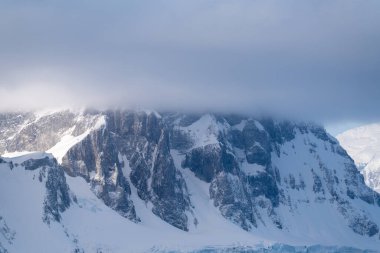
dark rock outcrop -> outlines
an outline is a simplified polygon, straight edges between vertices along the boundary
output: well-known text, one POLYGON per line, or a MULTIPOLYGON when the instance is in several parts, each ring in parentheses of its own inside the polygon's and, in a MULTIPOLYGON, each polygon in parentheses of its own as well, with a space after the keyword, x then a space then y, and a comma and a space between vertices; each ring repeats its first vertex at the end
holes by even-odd
POLYGON ((190 210, 190 203, 185 184, 180 172, 175 167, 170 152, 169 136, 159 117, 153 113, 149 114, 136 112, 120 111, 108 111, 106 115, 106 126, 92 133, 69 151, 62 162, 70 175, 79 175, 90 181, 96 194, 109 206, 131 220, 138 222, 139 218, 135 211, 133 203, 130 198, 130 182, 136 189, 139 197, 143 200, 153 204, 152 212, 174 226, 184 230, 188 230, 188 221, 185 212, 190 210), (124 175, 124 171, 128 171, 128 175, 124 175))

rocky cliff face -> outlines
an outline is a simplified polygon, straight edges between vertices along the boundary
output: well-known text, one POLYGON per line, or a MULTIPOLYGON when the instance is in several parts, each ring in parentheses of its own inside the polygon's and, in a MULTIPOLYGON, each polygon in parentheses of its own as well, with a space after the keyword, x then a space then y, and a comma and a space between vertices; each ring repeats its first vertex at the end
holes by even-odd
POLYGON ((270 226, 269 222, 279 229, 285 229, 291 225, 282 217, 302 211, 297 207, 307 203, 311 205, 318 203, 327 203, 337 206, 338 213, 346 218, 349 226, 356 232, 363 235, 373 236, 378 233, 378 226, 366 212, 357 209, 350 203, 352 199, 359 199, 367 203, 378 207, 380 203, 380 197, 365 186, 363 178, 358 172, 351 159, 333 137, 328 136, 323 128, 310 124, 296 124, 289 122, 275 122, 271 120, 259 120, 244 118, 234 122, 227 117, 211 115, 205 115, 189 126, 173 125, 173 131, 178 133, 172 137, 181 136, 186 136, 192 140, 190 148, 182 149, 185 155, 182 166, 193 171, 198 178, 210 183, 210 197, 219 209, 222 215, 248 230, 260 226, 270 226))
POLYGON ((152 204, 152 212, 174 226, 184 230, 188 229, 188 218, 185 213, 190 210, 190 203, 185 184, 181 174, 174 165, 170 152, 170 145, 168 133, 160 118, 153 114, 113 111, 108 111, 106 115, 106 125, 102 128, 93 132, 69 151, 62 161, 69 174, 82 176, 89 180, 98 197, 102 198, 106 204, 113 208, 126 217, 137 222, 140 220, 136 214, 133 204, 130 200, 131 184, 137 189, 138 196, 147 203, 152 204))
MULTIPOLYGON (((337 226, 343 226, 357 234, 372 237, 379 237, 379 218, 374 214, 380 210, 380 196, 365 185, 364 180, 352 160, 333 137, 329 136, 322 127, 310 124, 282 121, 278 122, 271 119, 258 119, 236 115, 219 115, 215 114, 189 115, 170 113, 159 114, 150 112, 116 111, 92 113, 90 119, 104 117, 104 124, 100 127, 93 129, 68 150, 62 161, 62 166, 68 175, 84 177, 90 184, 92 191, 107 205, 123 216, 137 223, 142 221, 132 197, 132 188, 137 193, 137 197, 158 217, 177 228, 187 231, 196 227, 201 220, 195 207, 194 197, 189 191, 184 171, 191 171, 192 175, 209 187, 207 196, 223 217, 248 231, 270 228, 286 233, 296 231, 298 225, 313 226, 315 219, 326 219, 320 217, 321 213, 333 213, 337 226), (305 224, 298 224, 300 219, 305 224)), ((23 146, 19 139, 46 139, 26 132, 26 134, 16 135, 3 144, 3 150, 18 150, 46 148, 54 143, 42 147, 33 141, 23 146)), ((67 119, 67 113, 59 114, 62 119, 45 120, 77 128, 75 123, 67 119)), ((53 187, 63 189, 60 183, 53 187)), ((18 125, 14 119, 10 125, 18 125)), ((59 133, 53 126, 52 132, 59 133)), ((64 206, 58 206, 58 213, 64 206)), ((10 135, 3 130, 4 136, 10 135)))

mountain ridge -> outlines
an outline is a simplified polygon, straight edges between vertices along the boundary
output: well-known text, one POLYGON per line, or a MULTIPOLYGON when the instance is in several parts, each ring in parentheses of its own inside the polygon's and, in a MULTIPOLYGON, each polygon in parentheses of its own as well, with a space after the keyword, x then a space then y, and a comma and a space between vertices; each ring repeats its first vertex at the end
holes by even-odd
MULTIPOLYGON (((353 161, 335 139, 325 132, 323 128, 314 124, 296 123, 289 121, 275 121, 269 118, 261 119, 238 115, 161 113, 138 111, 109 110, 101 112, 83 112, 76 114, 69 111, 55 115, 45 115, 41 125, 36 121, 28 127, 29 131, 14 131, 8 135, 20 134, 3 142, 2 150, 7 150, 6 145, 13 147, 13 151, 21 151, 23 140, 28 140, 40 131, 46 133, 51 131, 80 138, 68 143, 67 153, 56 158, 67 178, 83 178, 94 195, 104 204, 123 218, 139 226, 147 225, 157 218, 165 223, 190 234, 202 233, 206 236, 224 222, 229 223, 227 231, 232 231, 234 225, 252 236, 252 240, 258 242, 255 238, 265 238, 276 241, 291 241, 296 244, 352 245, 356 243, 376 249, 379 244, 379 230, 380 220, 375 215, 380 209, 380 196, 366 186, 353 161), (52 130, 45 127, 47 122, 53 125, 52 130), (63 116, 64 121, 54 119, 63 116), (314 222, 321 219, 329 222, 314 222), (211 219, 210 214, 217 216, 211 219)), ((0 131, 5 137, 7 125, 4 121, 0 131)), ((41 146, 38 138, 34 138, 36 147, 41 146)), ((52 134, 57 142, 61 141, 52 134)), ((11 126, 15 120, 11 118, 11 126)))

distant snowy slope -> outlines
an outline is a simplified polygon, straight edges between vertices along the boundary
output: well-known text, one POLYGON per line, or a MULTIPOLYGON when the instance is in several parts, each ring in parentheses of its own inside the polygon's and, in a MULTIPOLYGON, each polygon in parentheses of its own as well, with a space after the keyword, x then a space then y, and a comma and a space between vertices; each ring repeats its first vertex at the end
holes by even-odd
POLYGON ((374 158, 380 154, 380 123, 372 124, 359 127, 348 130, 338 135, 337 138, 341 144, 355 161, 356 163, 361 164, 367 164, 374 158))
POLYGON ((4 113, 0 114, 0 154, 8 153, 21 152, 45 151, 51 154, 60 162, 69 149, 77 143, 84 139, 90 132, 97 129, 105 124, 104 116, 96 112, 81 110, 73 110, 66 109, 62 110, 46 110, 34 112, 22 113, 4 113))
POLYGON ((342 146, 346 149, 349 154, 354 160, 360 169, 365 178, 366 184, 378 192, 380 192, 380 123, 363 126, 349 130, 343 133, 338 135, 337 138, 342 146))

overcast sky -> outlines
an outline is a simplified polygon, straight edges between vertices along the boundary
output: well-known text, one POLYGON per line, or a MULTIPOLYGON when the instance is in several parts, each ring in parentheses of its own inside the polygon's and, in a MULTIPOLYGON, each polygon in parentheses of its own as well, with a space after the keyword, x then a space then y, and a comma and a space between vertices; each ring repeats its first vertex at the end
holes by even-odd
POLYGON ((190 0, 120 1, 81 0, 51 1, 37 0, 33 1, 1 0, 0 5, 0 110, 31 109, 56 106, 135 107, 158 109, 206 110, 250 112, 261 111, 301 117, 327 122, 363 122, 380 120, 380 1, 319 0, 303 1, 284 0, 274 1, 235 0, 227 1, 190 0))

